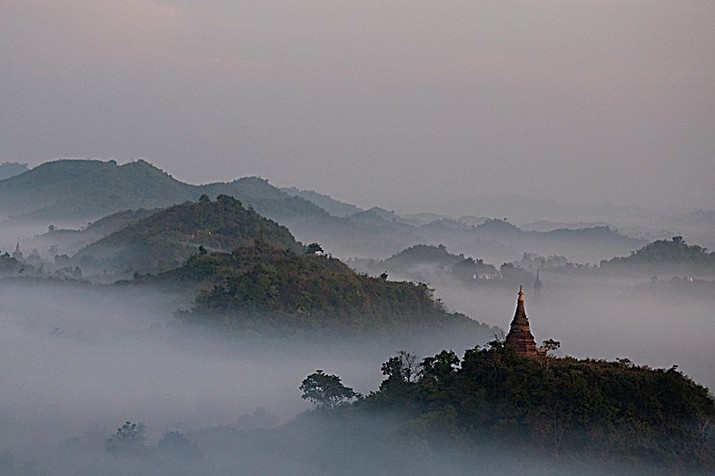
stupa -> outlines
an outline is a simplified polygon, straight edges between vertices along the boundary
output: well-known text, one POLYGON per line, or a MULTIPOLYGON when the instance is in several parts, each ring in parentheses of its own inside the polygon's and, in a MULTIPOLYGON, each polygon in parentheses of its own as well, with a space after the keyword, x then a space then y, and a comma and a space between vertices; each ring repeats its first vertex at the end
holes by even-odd
POLYGON ((537 349, 535 340, 530 330, 529 322, 525 310, 523 287, 520 286, 515 314, 510 326, 510 330, 506 338, 506 345, 511 346, 518 355, 531 356, 535 356, 539 355, 539 350, 537 349))

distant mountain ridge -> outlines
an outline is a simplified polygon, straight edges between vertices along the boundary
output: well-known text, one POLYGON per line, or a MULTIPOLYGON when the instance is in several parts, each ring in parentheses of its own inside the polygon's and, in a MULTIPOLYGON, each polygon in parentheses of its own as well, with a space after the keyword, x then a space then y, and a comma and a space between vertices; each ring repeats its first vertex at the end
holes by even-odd
POLYGON ((41 235, 37 235, 22 243, 32 249, 48 249, 50 259, 57 255, 73 255, 83 248, 131 224, 158 212, 160 209, 140 209, 136 210, 127 210, 114 213, 98 220, 81 229, 62 229, 50 224, 49 231, 41 235))
POLYGON ((161 207, 191 199, 193 194, 191 188, 142 160, 119 166, 115 161, 81 160, 59 160, 41 164, 33 169, 0 182, 0 205, 2 212, 26 221, 41 220, 70 220, 99 218, 114 212, 129 209, 161 207))
POLYGON ((504 220, 465 216, 463 221, 437 215, 402 216, 398 213, 378 207, 362 210, 316 192, 284 191, 257 177, 244 177, 232 181, 198 185, 183 183, 143 160, 120 165, 113 161, 85 160, 59 160, 43 164, 19 175, 0 181, 0 214, 10 217, 9 222, 77 227, 123 210, 157 209, 189 201, 196 201, 203 193, 214 199, 220 195, 233 196, 245 206, 290 228, 298 239, 307 243, 318 241, 329 252, 346 257, 354 256, 384 258, 419 243, 442 243, 456 251, 497 263, 518 259, 524 251, 543 255, 563 255, 575 262, 596 262, 636 250, 647 241, 630 239, 607 227, 600 227, 543 232, 525 231, 504 220), (360 210, 348 216, 336 216, 354 210, 360 210), (332 215, 315 202, 330 208, 332 215))
POLYGON ((367 272, 372 274, 384 272, 399 279, 407 279, 419 282, 426 282, 437 286, 458 284, 469 287, 482 286, 497 286, 513 288, 522 284, 534 282, 535 276, 527 270, 513 263, 505 263, 499 268, 480 259, 450 253, 445 246, 441 244, 437 246, 420 244, 407 248, 385 260, 354 260, 350 263, 358 270, 367 272))
POLYGON ((266 180, 255 177, 242 178, 231 182, 200 185, 192 185, 177 180, 167 173, 143 160, 118 165, 115 161, 64 159, 44 163, 28 171, 0 181, 0 213, 7 215, 15 221, 33 222, 70 222, 79 223, 96 220, 122 210, 162 208, 186 201, 196 200, 205 193, 212 198, 222 194, 233 196, 267 216, 294 215, 323 215, 327 213, 319 207, 299 197, 292 197, 269 184, 266 180))
POLYGON ((297 196, 316 204, 329 213, 334 216, 341 217, 347 217, 353 215, 362 211, 362 209, 354 205, 337 200, 327 195, 310 190, 301 190, 295 187, 285 187, 280 189, 292 196, 297 196))
POLYGON ((680 235, 670 240, 658 240, 649 244, 625 257, 616 257, 607 261, 602 261, 600 266, 602 270, 614 272, 681 273, 703 274, 711 276, 715 275, 715 254, 700 246, 687 244, 680 235))
POLYGON ((527 223, 519 225, 519 228, 526 231, 531 231, 546 232, 558 229, 577 229, 599 227, 608 227, 611 225, 606 222, 578 222, 574 223, 556 222, 545 220, 540 220, 535 222, 527 223))
POLYGON ((404 276, 414 280, 432 282, 433 277, 467 283, 474 283, 478 279, 496 279, 498 274, 496 267, 481 260, 449 253, 444 245, 435 246, 423 245, 415 245, 379 262, 371 264, 374 270, 383 269, 398 276, 404 276))
POLYGON ((13 176, 18 175, 29 170, 28 163, 5 162, 0 164, 0 180, 3 180, 13 176))

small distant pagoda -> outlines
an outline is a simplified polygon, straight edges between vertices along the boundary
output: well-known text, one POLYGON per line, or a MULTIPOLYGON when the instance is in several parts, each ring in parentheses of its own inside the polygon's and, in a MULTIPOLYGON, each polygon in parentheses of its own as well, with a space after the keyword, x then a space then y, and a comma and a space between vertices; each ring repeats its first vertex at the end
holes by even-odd
POLYGON ((21 252, 19 240, 18 238, 17 244, 15 250, 12 255, 13 258, 19 261, 22 261, 24 257, 23 253, 21 252))
POLYGON ((535 357, 545 353, 539 348, 537 348, 535 340, 530 330, 529 322, 525 310, 523 287, 520 287, 515 315, 511 323, 509 332, 506 338, 506 345, 511 346, 515 351, 519 355, 535 357))

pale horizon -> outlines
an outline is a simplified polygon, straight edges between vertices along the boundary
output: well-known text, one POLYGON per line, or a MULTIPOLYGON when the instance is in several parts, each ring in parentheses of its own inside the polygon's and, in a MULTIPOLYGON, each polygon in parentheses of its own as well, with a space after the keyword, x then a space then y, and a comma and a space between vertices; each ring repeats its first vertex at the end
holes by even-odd
POLYGON ((0 44, 2 114, 0 124, 0 161, 38 163, 65 156, 116 158, 121 163, 141 157, 185 182, 202 183, 259 175, 275 185, 314 190, 363 207, 514 194, 594 207, 606 202, 652 208, 712 209, 715 201, 715 43, 712 37, 713 2, 554 0, 457 2, 437 5, 430 2, 274 2, 110 0, 99 3, 86 0, 6 0, 0 3, 0 25, 7 39, 0 44))

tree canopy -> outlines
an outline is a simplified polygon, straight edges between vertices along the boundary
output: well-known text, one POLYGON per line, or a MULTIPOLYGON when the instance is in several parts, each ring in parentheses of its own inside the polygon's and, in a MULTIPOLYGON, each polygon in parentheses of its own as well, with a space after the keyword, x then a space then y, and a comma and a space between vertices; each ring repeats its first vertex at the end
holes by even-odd
POLYGON ((302 392, 301 398, 311 401, 320 408, 332 409, 357 397, 359 395, 351 389, 342 384, 340 377, 333 375, 325 374, 323 370, 317 370, 305 378, 299 388, 302 392))
POLYGON ((470 446, 496 443, 524 445, 559 456, 589 455, 610 461, 651 462, 674 469, 715 468, 715 400, 705 387, 697 384, 676 369, 656 369, 635 365, 626 359, 613 362, 599 360, 549 357, 533 358, 519 356, 501 342, 494 341, 486 348, 477 347, 466 351, 462 360, 454 352, 446 350, 422 360, 417 380, 411 381, 403 377, 399 356, 389 359, 381 368, 386 377, 378 390, 355 404, 355 408, 367 415, 392 411, 400 416, 400 434, 436 441, 446 436, 470 446))
POLYGON ((392 281, 356 273, 339 260, 325 255, 299 253, 255 241, 251 246, 238 248, 231 253, 214 253, 192 256, 185 265, 158 277, 159 281, 171 283, 191 283, 204 289, 196 299, 193 310, 178 315, 186 322, 213 324, 240 331, 293 333, 304 332, 328 334, 341 334, 348 330, 352 334, 382 333, 389 334, 398 331, 459 329, 462 334, 484 341, 493 334, 493 329, 460 314, 447 312, 425 284, 392 281))

